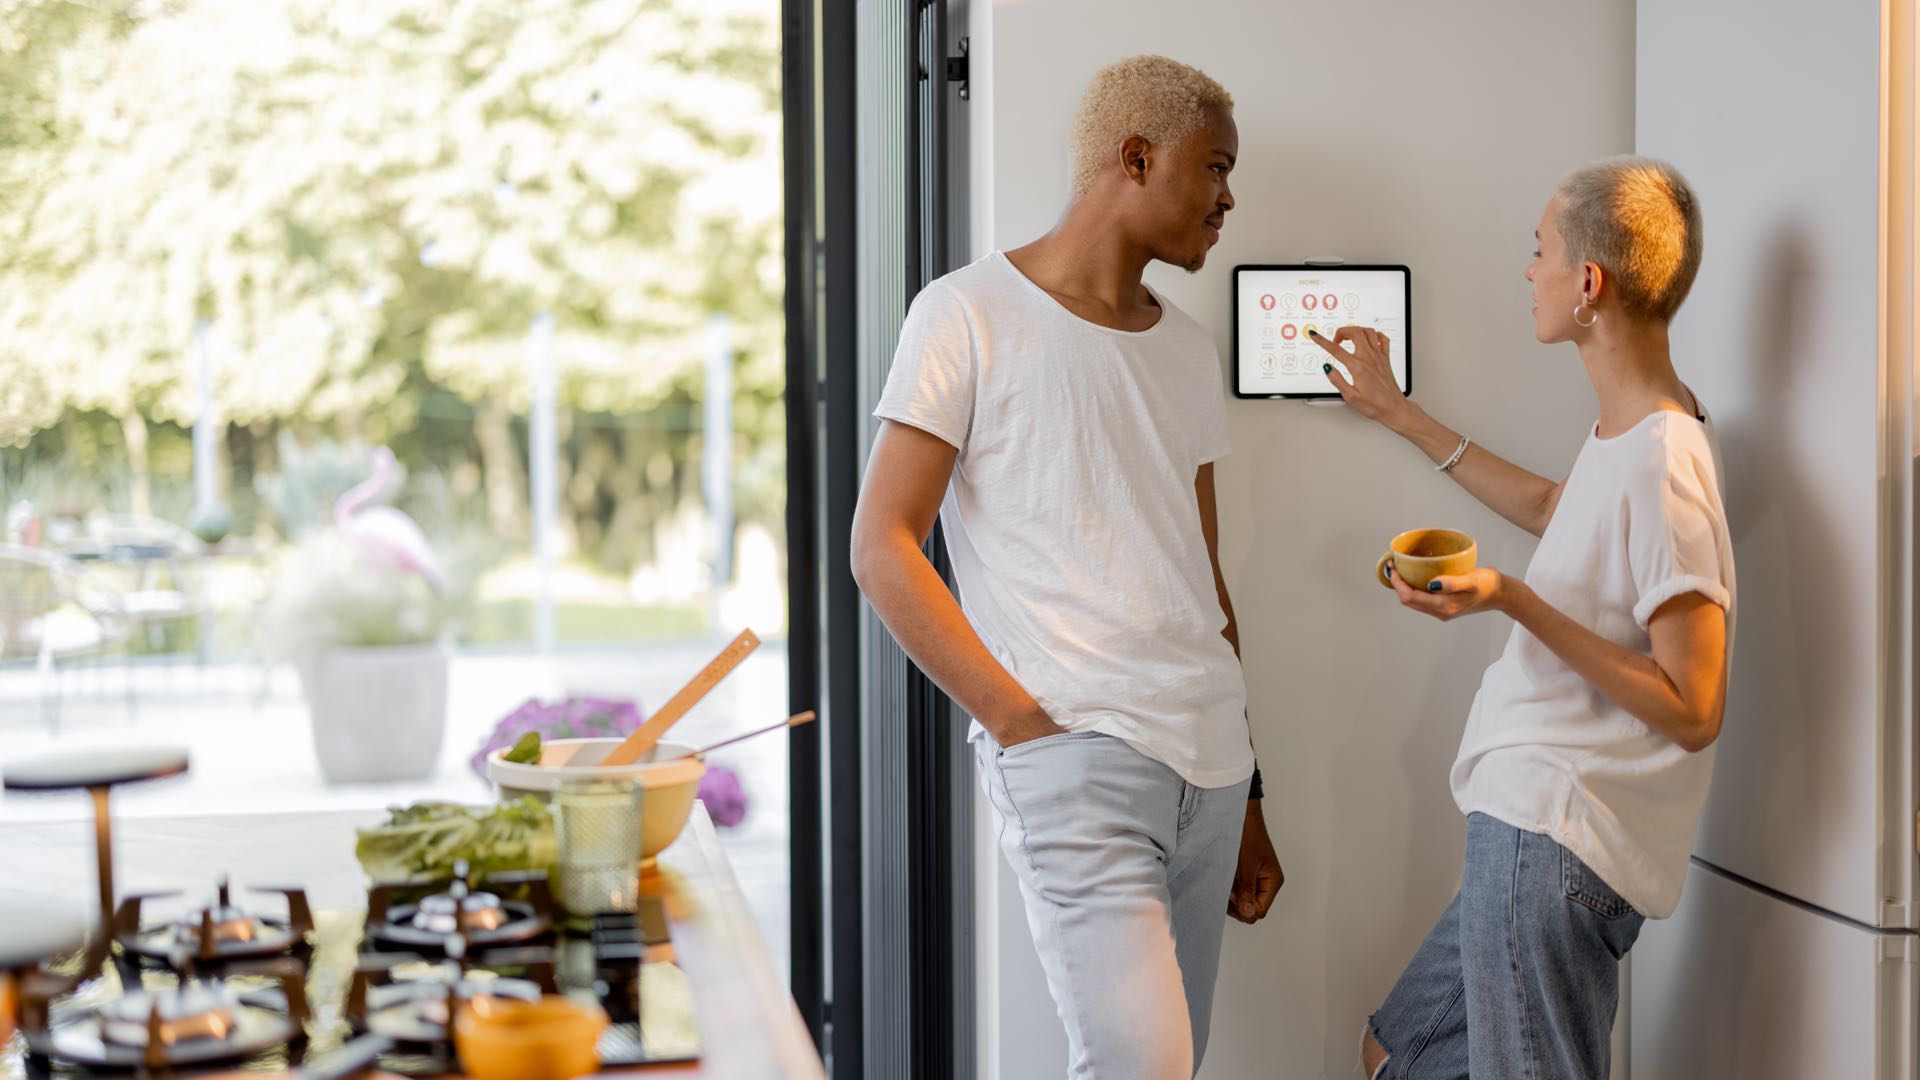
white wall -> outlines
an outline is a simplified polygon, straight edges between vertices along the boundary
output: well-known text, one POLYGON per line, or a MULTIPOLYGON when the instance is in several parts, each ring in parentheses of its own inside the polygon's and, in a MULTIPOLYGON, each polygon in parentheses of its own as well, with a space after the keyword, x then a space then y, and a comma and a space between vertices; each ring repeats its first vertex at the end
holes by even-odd
POLYGON ((1776 1080, 1809 1076, 1916 1077, 1916 907, 1914 741, 1914 393, 1915 3, 1911 0, 1836 0, 1811 10, 1791 0, 1741 2, 1734 20, 1728 0, 1641 0, 1637 30, 1637 145, 1683 163, 1706 216, 1707 260, 1673 332, 1674 353, 1715 415, 1727 468, 1727 507, 1740 583, 1738 634, 1713 787, 1695 846, 1696 858, 1799 901, 1794 905, 1696 868, 1674 919, 1647 925, 1636 948, 1633 1066, 1635 1080, 1717 1077, 1776 1080), (1819 155, 1800 153, 1788 132, 1819 130, 1819 155))
MULTIPOLYGON (((1532 341, 1525 280, 1534 225, 1555 180, 1571 165, 1633 147, 1634 17, 1632 4, 1540 5, 1469 0, 1446 4, 1102 0, 1005 0, 970 11, 974 73, 972 190, 976 254, 1025 242, 1053 224, 1066 196, 1065 131, 1081 90, 1100 65, 1136 52, 1159 52, 1202 66, 1236 94, 1242 153, 1234 184, 1239 203, 1206 269, 1192 277, 1158 266, 1150 280, 1215 332, 1227 363, 1231 266, 1322 255, 1410 264, 1414 274, 1416 395, 1430 411, 1501 453, 1550 476, 1565 473, 1594 413, 1573 348, 1544 349, 1532 341)), ((1464 828, 1446 789, 1446 772, 1481 671, 1496 655, 1511 625, 1493 616, 1443 627, 1400 611, 1368 576, 1387 538, 1405 528, 1440 523, 1476 533, 1484 561, 1521 572, 1533 543, 1435 474, 1416 452, 1343 410, 1251 401, 1230 411, 1234 453, 1219 468, 1224 564, 1242 624, 1255 735, 1266 779, 1268 822, 1290 879, 1269 919, 1254 929, 1230 923, 1205 1076, 1220 1078, 1353 1076, 1358 1031, 1455 889, 1464 828)), ((983 850, 980 999, 983 1076, 1058 1077, 1065 1052, 1009 875, 992 850, 983 850)))

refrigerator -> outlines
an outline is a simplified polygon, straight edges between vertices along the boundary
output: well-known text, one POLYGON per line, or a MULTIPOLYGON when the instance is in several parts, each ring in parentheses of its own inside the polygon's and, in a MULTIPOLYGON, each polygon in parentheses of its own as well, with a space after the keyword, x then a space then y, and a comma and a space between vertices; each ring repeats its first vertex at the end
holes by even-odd
POLYGON ((1712 784, 1681 906, 1672 919, 1648 922, 1631 956, 1626 1037, 1630 1078, 1915 1078, 1917 974, 1920 970, 1920 905, 1916 905, 1915 675, 1913 0, 1827 0, 1819 5, 1781 0, 1641 0, 1637 7, 1636 149, 1675 162, 1696 186, 1705 219, 1704 269, 1672 329, 1675 365, 1716 418, 1741 597, 1729 694, 1712 784))

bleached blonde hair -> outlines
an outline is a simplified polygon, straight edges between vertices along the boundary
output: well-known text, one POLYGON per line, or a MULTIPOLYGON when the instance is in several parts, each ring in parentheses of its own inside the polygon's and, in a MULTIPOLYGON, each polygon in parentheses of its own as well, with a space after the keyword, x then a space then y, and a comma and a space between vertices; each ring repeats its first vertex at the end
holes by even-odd
POLYGON ((1574 170, 1561 180, 1556 193, 1561 201, 1557 224, 1566 244, 1566 265, 1573 267, 1592 261, 1611 275, 1624 311, 1643 318, 1670 321, 1687 296, 1697 274, 1703 254, 1702 218, 1696 194, 1681 174, 1669 163, 1644 157, 1626 156, 1607 159, 1574 170))
POLYGON ((1194 67, 1157 55, 1139 55, 1111 64, 1096 74, 1085 91, 1071 130, 1070 147, 1071 191, 1076 197, 1085 192, 1129 136, 1139 135, 1155 146, 1170 147, 1206 124, 1209 106, 1231 111, 1234 100, 1220 84, 1194 67))

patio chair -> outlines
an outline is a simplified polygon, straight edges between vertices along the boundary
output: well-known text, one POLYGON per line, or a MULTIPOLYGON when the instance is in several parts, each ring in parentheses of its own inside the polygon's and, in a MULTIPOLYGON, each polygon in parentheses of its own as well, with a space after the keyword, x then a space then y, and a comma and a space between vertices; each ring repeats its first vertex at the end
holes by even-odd
MULTIPOLYGON (((187 529, 161 518, 123 514, 97 514, 88 518, 69 552, 120 571, 125 581, 119 596, 120 608, 135 634, 144 633, 147 650, 158 652, 163 643, 162 630, 168 624, 199 619, 202 631, 211 631, 204 618, 211 610, 205 586, 206 568, 201 564, 205 545, 187 529)), ((199 660, 206 660, 207 649, 198 649, 199 660)))
MULTIPOLYGON (((84 656, 101 656, 130 639, 131 627, 118 593, 81 564, 51 551, 0 543, 0 661, 31 659, 39 676, 42 713, 51 731, 58 733, 62 687, 58 665, 84 656)), ((137 718, 133 673, 129 665, 126 684, 130 721, 137 718)))

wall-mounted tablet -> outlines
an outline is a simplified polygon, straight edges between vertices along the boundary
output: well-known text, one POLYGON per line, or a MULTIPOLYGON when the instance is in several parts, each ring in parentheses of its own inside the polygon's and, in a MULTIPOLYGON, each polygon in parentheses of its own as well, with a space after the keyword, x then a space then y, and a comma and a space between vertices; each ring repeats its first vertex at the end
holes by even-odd
POLYGON ((1283 264, 1237 266, 1234 271, 1234 394, 1241 398, 1339 399, 1323 368, 1327 355, 1307 334, 1312 329, 1330 338, 1340 326, 1355 324, 1380 331, 1391 340, 1390 361, 1403 395, 1412 389, 1411 304, 1410 270, 1405 265, 1351 265, 1283 264))

